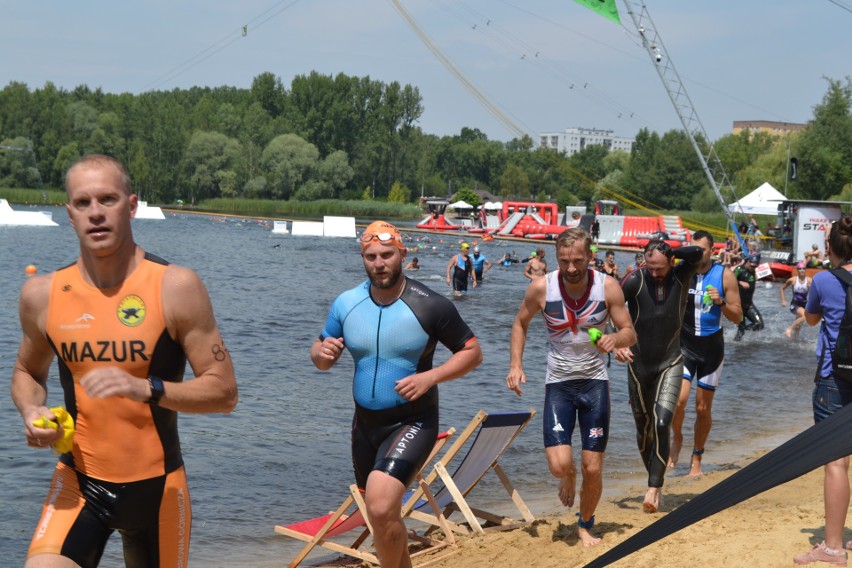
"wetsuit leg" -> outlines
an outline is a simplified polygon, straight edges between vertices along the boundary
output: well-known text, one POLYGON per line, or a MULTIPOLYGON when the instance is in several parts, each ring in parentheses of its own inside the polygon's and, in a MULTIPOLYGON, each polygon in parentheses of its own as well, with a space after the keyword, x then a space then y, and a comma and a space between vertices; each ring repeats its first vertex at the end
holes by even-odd
POLYGON ((743 312, 743 317, 737 326, 737 331, 734 338, 734 341, 739 341, 743 336, 746 330, 751 328, 751 323, 747 323, 747 321, 751 322, 748 315, 751 308, 753 304, 748 304, 744 303, 742 306, 743 312))
POLYGON ((764 327, 764 321, 760 312, 756 306, 753 303, 748 310, 748 317, 752 324, 750 327, 753 331, 761 331, 764 327))
POLYGON ((649 487, 662 487, 670 450, 669 443, 669 429, 677 404, 683 377, 682 357, 678 357, 675 363, 666 368, 657 377, 644 377, 637 375, 633 365, 629 365, 629 392, 631 405, 637 430, 637 445, 649 475, 648 482, 649 487))
POLYGON ((636 428, 637 445, 644 464, 648 471, 650 463, 651 442, 653 438, 652 422, 651 418, 654 399, 653 390, 648 387, 653 386, 653 381, 640 376, 632 364, 628 368, 628 391, 630 404, 636 428))
POLYGON ((665 369, 660 375, 654 409, 654 426, 655 430, 654 449, 651 458, 649 470, 649 487, 662 487, 665 473, 670 453, 670 427, 680 394, 683 374, 682 360, 680 357, 677 362, 665 369))
POLYGON ((465 274, 465 278, 459 278, 455 276, 452 281, 453 283, 453 287, 454 291, 460 291, 465 292, 468 288, 468 281, 465 274))

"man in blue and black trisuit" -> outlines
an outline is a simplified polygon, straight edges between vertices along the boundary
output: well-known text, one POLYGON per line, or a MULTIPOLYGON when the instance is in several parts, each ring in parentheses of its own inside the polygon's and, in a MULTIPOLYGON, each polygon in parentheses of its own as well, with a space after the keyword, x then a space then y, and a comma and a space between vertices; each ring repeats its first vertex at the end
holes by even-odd
POLYGON ((689 475, 695 477, 702 474, 701 461, 712 424, 712 405, 716 389, 720 382, 724 361, 724 337, 721 321, 722 315, 737 325, 742 319, 742 310, 737 282, 732 270, 712 261, 714 239, 708 231, 699 230, 693 234, 691 243, 701 248, 703 252, 702 262, 690 283, 689 294, 680 339, 684 358, 682 387, 678 404, 672 423, 672 441, 668 467, 672 468, 677 464, 683 441, 682 427, 692 383, 696 382, 694 438, 689 475))
POLYGON ((492 265, 491 261, 489 261, 485 255, 481 253, 479 246, 474 246, 473 250, 473 254, 470 258, 473 266, 473 271, 477 281, 480 283, 484 280, 484 273, 491 269, 492 265))
POLYGON ((478 341, 450 300, 401 273, 407 250, 396 227, 382 221, 375 221, 361 235, 361 254, 368 280, 338 296, 333 303, 323 331, 311 348, 311 360, 319 370, 328 370, 338 361, 345 347, 352 355, 355 365, 353 388, 355 413, 352 424, 352 460, 358 487, 365 489, 367 515, 373 530, 374 543, 381 566, 410 567, 406 529, 401 516, 402 495, 423 465, 435 442, 438 431, 438 384, 461 377, 479 365, 483 357, 478 341), (433 368, 432 360, 436 342, 440 342, 453 353, 445 363, 433 368))

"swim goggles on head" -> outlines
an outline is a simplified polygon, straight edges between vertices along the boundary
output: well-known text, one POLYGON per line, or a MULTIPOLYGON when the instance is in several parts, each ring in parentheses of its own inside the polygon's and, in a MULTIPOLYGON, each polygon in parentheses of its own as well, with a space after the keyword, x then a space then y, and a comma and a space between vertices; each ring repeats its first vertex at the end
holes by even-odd
POLYGON ((383 233, 377 234, 367 233, 363 233, 360 238, 362 243, 370 243, 375 239, 382 243, 388 243, 396 240, 396 236, 391 233, 383 233))

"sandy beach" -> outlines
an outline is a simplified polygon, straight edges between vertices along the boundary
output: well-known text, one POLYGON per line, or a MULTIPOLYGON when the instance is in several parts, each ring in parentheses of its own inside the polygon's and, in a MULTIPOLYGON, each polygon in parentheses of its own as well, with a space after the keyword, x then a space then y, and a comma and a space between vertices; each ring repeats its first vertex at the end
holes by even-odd
MULTIPOLYGON (((748 566, 759 567, 793 566, 792 558, 823 539, 822 467, 808 474, 721 512, 634 553, 611 566, 619 567, 650 568, 659 566, 716 568, 748 566)), ((541 516, 532 525, 516 530, 489 533, 481 537, 461 538, 455 552, 443 559, 430 562, 429 566, 440 568, 479 568, 487 566, 551 568, 579 568, 684 503, 758 458, 754 457, 696 478, 685 476, 668 476, 664 490, 665 501, 662 513, 644 514, 641 507, 646 488, 640 485, 629 486, 620 494, 604 496, 597 510, 595 532, 604 539, 599 546, 585 549, 577 539, 575 508, 562 514, 541 516)), ((420 557, 414 566, 427 562, 428 558, 420 557)))

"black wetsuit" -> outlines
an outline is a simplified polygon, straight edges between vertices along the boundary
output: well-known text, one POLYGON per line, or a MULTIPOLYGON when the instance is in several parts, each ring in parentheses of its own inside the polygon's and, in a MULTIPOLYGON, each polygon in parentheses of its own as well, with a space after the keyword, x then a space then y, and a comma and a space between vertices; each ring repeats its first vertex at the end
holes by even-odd
POLYGON ((674 256, 684 261, 674 267, 661 285, 657 285, 651 277, 646 267, 627 274, 621 284, 638 340, 632 348, 633 362, 628 365, 628 386, 630 401, 637 429, 637 443, 649 476, 648 487, 662 487, 669 454, 669 427, 678 402, 683 375, 680 335, 692 277, 697 271, 702 258, 702 248, 695 246, 674 248, 674 256))
POLYGON ((754 271, 746 264, 737 268, 734 272, 738 282, 743 313, 743 318, 738 326, 738 330, 735 336, 735 341, 739 341, 746 330, 761 331, 765 325, 761 314, 753 302, 753 297, 756 286, 756 276, 754 271), (739 283, 748 283, 748 288, 744 287, 739 283))
POLYGON ((461 254, 457 255, 456 263, 453 267, 452 283, 454 291, 467 291, 468 287, 468 281, 471 276, 473 268, 473 263, 470 256, 466 257, 461 254))

